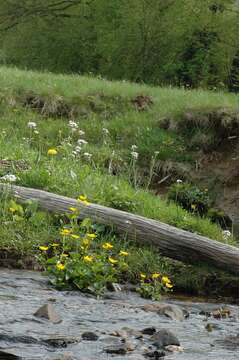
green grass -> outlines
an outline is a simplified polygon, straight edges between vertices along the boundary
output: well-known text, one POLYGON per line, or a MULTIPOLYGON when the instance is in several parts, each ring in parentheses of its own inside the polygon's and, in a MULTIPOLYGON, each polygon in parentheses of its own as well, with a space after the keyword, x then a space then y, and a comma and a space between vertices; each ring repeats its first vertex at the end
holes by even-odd
MULTIPOLYGON (((187 139, 173 130, 164 130, 159 126, 164 116, 176 119, 187 109, 227 107, 234 109, 238 108, 238 96, 229 94, 209 92, 199 90, 191 91, 180 89, 152 87, 121 82, 111 82, 95 78, 38 73, 2 67, 0 71, 0 96, 2 100, 0 108, 0 159, 12 160, 10 168, 5 168, 0 165, 0 177, 10 172, 18 176, 17 184, 25 186, 43 189, 75 198, 80 194, 87 194, 89 201, 135 213, 164 222, 183 229, 201 234, 215 240, 224 241, 221 228, 207 219, 194 216, 172 203, 169 203, 145 188, 150 176, 150 163, 158 151, 154 171, 158 173, 153 179, 163 176, 159 169, 163 161, 190 164, 194 162, 194 155, 187 150, 187 139), (88 162, 83 155, 73 158, 72 153, 80 136, 70 131, 66 117, 46 117, 38 112, 24 107, 21 100, 29 94, 50 99, 64 103, 74 106, 78 104, 85 109, 85 113, 79 113, 74 120, 85 133, 84 139, 88 141, 82 151, 92 153, 92 159, 88 162), (145 112, 136 111, 130 101, 140 94, 152 97, 153 105, 145 112), (131 156, 131 147, 134 143, 138 146, 139 159, 134 162, 131 156), (33 134, 27 125, 30 120, 36 122, 39 135, 33 134), (47 155, 47 150, 52 147, 57 148, 58 154, 52 160, 47 155), (19 160, 25 160, 28 170, 19 169, 17 165, 19 160), (109 129, 109 135, 103 136, 103 128, 109 129), (89 105, 89 96, 95 106, 89 105), (100 104, 97 95, 101 94, 100 104)), ((53 218, 40 212, 29 219, 20 221, 13 226, 3 200, 1 206, 1 219, 4 220, 0 230, 0 249, 16 250, 21 254, 34 254, 38 246, 52 240, 56 235, 56 227, 53 218)), ((171 270, 171 263, 162 258, 149 248, 139 249, 129 243, 131 255, 131 270, 133 274, 143 270, 147 264, 151 264, 151 270, 156 272, 157 268, 171 270)))

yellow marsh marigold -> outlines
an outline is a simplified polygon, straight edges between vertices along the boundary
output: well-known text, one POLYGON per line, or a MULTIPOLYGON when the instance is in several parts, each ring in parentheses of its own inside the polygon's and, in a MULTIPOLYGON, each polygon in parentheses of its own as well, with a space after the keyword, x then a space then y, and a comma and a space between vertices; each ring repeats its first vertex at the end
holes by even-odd
POLYGON ((103 244, 102 247, 103 249, 108 250, 112 249, 113 247, 113 245, 107 242, 103 244))
POLYGON ((79 239, 81 237, 78 235, 74 234, 70 234, 70 236, 74 239, 79 239))
POLYGON ((71 230, 69 229, 64 228, 66 229, 61 229, 60 234, 64 236, 67 236, 71 234, 71 230))
POLYGON ((11 207, 9 209, 10 212, 15 213, 17 210, 15 208, 11 207))
POLYGON ((94 233, 87 233, 86 236, 91 239, 92 239, 96 238, 96 234, 94 233))
POLYGON ((145 279, 146 277, 146 275, 142 273, 140 275, 141 279, 145 279))
POLYGON ((52 148, 50 148, 47 153, 47 155, 52 156, 58 155, 56 154, 58 153, 56 149, 52 148))
POLYGON ((74 207, 70 207, 69 210, 73 212, 76 212, 78 209, 74 207))
POLYGON ((171 283, 167 282, 165 285, 166 287, 170 289, 174 287, 173 286, 171 283))
POLYGON ((91 204, 89 203, 86 196, 84 195, 80 195, 77 200, 86 205, 87 205, 91 204))
POLYGON ((60 262, 59 261, 56 265, 56 268, 61 271, 65 269, 65 265, 60 262))
POLYGON ((160 277, 160 273, 153 273, 152 275, 152 279, 158 279, 160 277))
POLYGON ((42 251, 46 251, 50 248, 47 246, 39 246, 39 249, 42 251))
POLYGON ((128 252, 121 250, 119 254, 121 256, 127 256, 130 254, 128 252))
POLYGON ((90 244, 90 240, 88 239, 83 239, 82 243, 83 243, 84 246, 88 246, 90 244))
POLYGON ((93 257, 88 255, 87 256, 83 256, 85 257, 83 258, 85 262, 92 262, 93 261, 93 257))
POLYGON ((162 278, 162 282, 165 283, 171 283, 171 281, 167 276, 163 276, 162 278))
POLYGON ((118 263, 118 260, 115 259, 111 257, 108 258, 108 259, 111 264, 115 264, 118 263))

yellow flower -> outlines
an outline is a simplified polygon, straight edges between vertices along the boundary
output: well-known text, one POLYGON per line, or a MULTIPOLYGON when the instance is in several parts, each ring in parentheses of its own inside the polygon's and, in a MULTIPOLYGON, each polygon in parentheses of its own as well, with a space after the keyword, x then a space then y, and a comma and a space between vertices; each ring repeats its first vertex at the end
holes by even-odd
POLYGON ((171 288, 173 288, 173 285, 169 282, 168 281, 165 285, 166 287, 170 289, 171 288))
POLYGON ((56 149, 52 148, 50 148, 47 153, 47 155, 52 156, 58 155, 56 154, 58 153, 56 149))
POLYGON ((142 273, 140 275, 141 279, 145 279, 146 277, 146 275, 142 273))
POLYGON ((103 244, 102 247, 103 249, 108 250, 112 249, 113 247, 113 245, 107 242, 103 244))
POLYGON ((84 195, 80 195, 77 200, 81 202, 86 205, 87 205, 91 204, 89 203, 86 196, 84 195))
POLYGON ((78 199, 80 201, 87 201, 87 197, 84 195, 80 195, 78 199))
POLYGON ((47 246, 39 246, 39 249, 42 251, 46 251, 50 248, 47 246))
POLYGON ((9 209, 10 212, 15 213, 17 210, 15 208, 11 207, 9 209))
POLYGON ((194 210, 196 209, 197 205, 195 204, 191 204, 191 209, 194 210))
POLYGON ((83 258, 85 262, 92 262, 93 261, 93 257, 88 255, 87 256, 83 256, 85 257, 83 258))
POLYGON ((64 236, 70 235, 71 231, 72 230, 68 229, 64 228, 66 229, 61 229, 60 234, 64 236))
POLYGON ((171 281, 167 276, 163 276, 162 278, 162 282, 165 283, 171 283, 171 281))
POLYGON ((88 246, 90 244, 90 240, 88 239, 83 239, 83 242, 82 242, 84 246, 88 246))
POLYGON ((152 279, 156 279, 160 277, 160 273, 156 273, 152 274, 152 279))
POLYGON ((91 239, 92 239, 96 238, 96 234, 94 233, 87 233, 86 236, 91 239))
POLYGON ((52 243, 51 246, 53 247, 57 247, 61 245, 58 243, 52 243))
POLYGON ((60 256, 63 257, 68 257, 69 255, 65 253, 64 253, 60 256))
POLYGON ((76 212, 78 209, 74 207, 70 207, 69 210, 73 212, 76 212))
POLYGON ((115 264, 118 263, 118 260, 115 259, 111 257, 108 258, 108 259, 111 264, 115 264))
POLYGON ((121 250, 119 254, 121 256, 127 256, 130 254, 128 252, 121 250))
POLYGON ((79 239, 80 237, 81 236, 74 234, 69 235, 74 239, 79 239))
POLYGON ((61 271, 65 269, 65 265, 60 262, 59 261, 56 265, 56 268, 61 271))

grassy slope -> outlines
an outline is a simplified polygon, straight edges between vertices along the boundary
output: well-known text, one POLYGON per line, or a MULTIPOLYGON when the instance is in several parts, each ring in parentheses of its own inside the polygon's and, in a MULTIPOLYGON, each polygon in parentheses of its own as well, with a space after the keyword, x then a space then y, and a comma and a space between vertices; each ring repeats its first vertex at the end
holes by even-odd
MULTIPOLYGON (((2 100, 0 123, 0 129, 6 132, 0 132, 0 150, 2 159, 25 160, 29 166, 29 171, 20 171, 15 168, 8 170, 0 168, 1 176, 7 172, 16 173, 19 177, 18 184, 45 189, 74 197, 81 193, 87 194, 90 200, 96 202, 130 211, 174 225, 190 231, 194 231, 217 240, 223 241, 221 230, 207 219, 201 219, 190 214, 173 204, 169 204, 148 191, 133 187, 134 170, 130 155, 132 144, 137 144, 139 153, 139 160, 136 171, 140 174, 141 166, 145 166, 155 151, 159 151, 159 159, 187 162, 191 160, 185 149, 185 139, 175 137, 173 133, 160 129, 159 125, 163 116, 178 117, 186 108, 212 108, 220 106, 236 109, 238 105, 238 96, 228 94, 165 88, 157 88, 120 82, 114 82, 86 77, 68 76, 27 72, 14 69, 0 68, 0 95, 2 100), (69 105, 79 103, 81 107, 91 99, 96 105, 94 110, 86 108, 86 113, 75 119, 86 134, 84 138, 89 142, 82 151, 93 153, 93 160, 89 164, 82 155, 75 160, 70 156, 80 135, 71 134, 67 125, 68 120, 63 118, 43 118, 39 113, 31 111, 21 106, 21 98, 30 93, 52 99, 61 99, 69 105), (139 113, 131 106, 130 101, 139 94, 149 95, 153 100, 154 104, 148 111, 139 113), (46 155, 48 147, 58 147, 59 153, 52 163, 46 155), (27 127, 28 121, 35 121, 38 125, 39 135, 32 135, 27 127), (104 99, 98 103, 97 94, 103 94, 111 99, 108 107, 104 109, 104 99), (108 169, 111 159, 118 176, 108 175, 108 169), (104 127, 109 129, 110 135, 104 139, 101 132, 104 127), (119 98, 123 107, 118 111, 119 98)), ((54 221, 43 214, 37 215, 35 219, 16 226, 9 225, 10 216, 2 203, 2 218, 7 218, 0 232, 0 248, 16 249, 24 254, 32 253, 37 245, 45 242, 56 235, 54 221)), ((148 263, 152 263, 153 271, 159 266, 166 266, 164 261, 157 257, 149 250, 141 250, 142 254, 132 248, 132 268, 138 271, 148 263)))

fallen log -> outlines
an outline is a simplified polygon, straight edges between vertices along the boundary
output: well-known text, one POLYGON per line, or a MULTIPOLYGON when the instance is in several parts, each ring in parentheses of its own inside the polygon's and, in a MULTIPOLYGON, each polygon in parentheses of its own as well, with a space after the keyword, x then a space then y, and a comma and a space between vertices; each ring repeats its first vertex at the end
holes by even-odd
POLYGON ((197 234, 185 231, 163 223, 137 215, 95 204, 86 205, 82 202, 66 197, 39 190, 17 186, 4 184, 0 184, 0 193, 7 193, 22 202, 33 200, 37 201, 40 208, 48 211, 62 214, 70 212, 69 207, 77 207, 80 211, 80 218, 90 217, 94 222, 111 226, 120 233, 125 233, 129 239, 144 244, 150 244, 156 246, 162 255, 174 259, 193 264, 204 263, 229 271, 239 275, 239 248, 215 241, 197 234))

